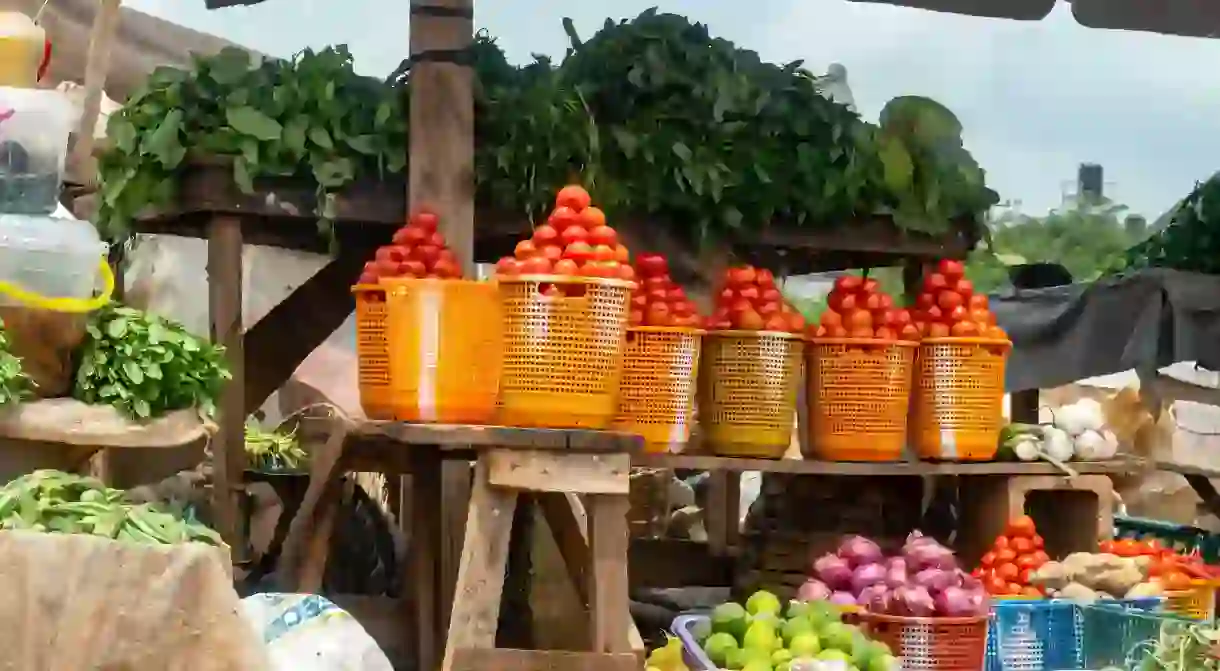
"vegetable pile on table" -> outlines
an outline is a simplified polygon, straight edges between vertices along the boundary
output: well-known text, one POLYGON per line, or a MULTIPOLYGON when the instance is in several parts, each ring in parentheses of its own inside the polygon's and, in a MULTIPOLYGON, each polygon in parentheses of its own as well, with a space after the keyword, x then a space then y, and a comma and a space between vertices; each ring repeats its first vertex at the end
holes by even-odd
POLYGON ((752 594, 744 605, 732 602, 719 605, 711 615, 710 629, 697 633, 698 642, 717 668, 747 671, 814 671, 817 663, 847 671, 889 671, 898 669, 896 661, 884 644, 872 640, 856 626, 843 622, 840 609, 825 600, 794 600, 785 608, 773 593, 763 590, 752 594))
POLYGON ((964 265, 959 261, 945 259, 940 261, 935 272, 927 274, 924 278, 921 292, 917 296, 912 311, 914 320, 923 335, 930 338, 955 337, 980 337, 998 340, 1008 340, 1006 332, 997 325, 986 295, 974 293, 973 284, 964 277, 964 265))
POLYGON ((9 339, 5 330, 3 321, 0 319, 0 407, 18 402, 29 396, 31 391, 31 382, 28 376, 23 372, 21 359, 11 353, 9 339))
POLYGON ((424 210, 410 215, 407 225, 395 232, 391 243, 377 249, 374 260, 367 262, 357 283, 369 285, 376 284, 382 278, 418 278, 456 279, 462 276, 461 265, 447 245, 443 235, 438 229, 439 219, 436 214, 424 210))
POLYGON ((715 309, 713 315, 706 321, 706 328, 711 331, 726 330, 761 331, 803 334, 806 325, 804 317, 787 302, 781 294, 771 271, 751 266, 740 266, 727 269, 716 290, 715 309))
POLYGON ((698 327, 703 324, 693 301, 689 299, 683 288, 671 280, 667 259, 659 254, 638 254, 633 268, 638 281, 632 296, 632 303, 629 319, 629 326, 678 327, 698 327))
POLYGON ((568 185, 559 190, 555 200, 555 206, 545 223, 536 227, 531 238, 518 242, 513 256, 501 258, 496 267, 497 275, 509 277, 519 275, 549 275, 580 276, 632 280, 635 276, 634 268, 629 264, 629 250, 619 242, 617 231, 608 225, 605 213, 599 208, 592 205, 589 193, 580 185, 568 185))
POLYGON ((199 523, 180 519, 149 504, 137 504, 127 501, 122 491, 108 488, 96 480, 53 470, 39 470, 13 480, 0 489, 0 530, 26 530, 56 533, 94 535, 126 542, 161 545, 196 542, 219 546, 223 545, 221 538, 214 531, 199 523))
POLYGON ((798 599, 827 598, 833 603, 845 606, 857 606, 874 613, 913 617, 959 617, 986 614, 991 604, 980 580, 960 570, 952 550, 915 530, 907 539, 898 555, 887 557, 877 543, 861 536, 853 536, 844 540, 835 552, 818 558, 813 565, 813 575, 799 590, 798 599))
POLYGON ((910 311, 896 306, 893 297, 881 290, 878 280, 851 275, 838 277, 827 297, 827 309, 821 313, 818 324, 809 335, 817 337, 919 341, 920 333, 912 318, 910 311))
POLYGON ((245 429, 245 449, 251 469, 266 472, 287 472, 298 471, 307 464, 309 455, 301 446, 295 431, 283 432, 276 430, 265 430, 252 419, 247 421, 245 429))
POLYGON ((176 322, 132 308, 112 303, 91 315, 87 328, 87 337, 79 355, 80 364, 76 372, 72 394, 74 398, 89 404, 110 404, 136 420, 150 419, 175 410, 198 408, 206 417, 214 414, 216 401, 225 382, 231 378, 224 355, 224 348, 196 337, 176 322))
POLYGON ((979 567, 971 574, 981 580, 988 593, 993 596, 1020 596, 1028 598, 1042 598, 1046 595, 1042 588, 1032 583, 1032 574, 1050 560, 1044 549, 1044 539, 1037 533, 1033 520, 1027 516, 1020 516, 1010 521, 1004 532, 996 538, 991 549, 982 556, 979 567))
POLYGON ((1081 399, 1073 403, 1051 410, 1052 422, 1045 425, 1035 425, 1016 423, 1010 424, 1002 431, 999 458, 1011 456, 1022 461, 1033 461, 1039 459, 1064 462, 1074 459, 1092 461, 1113 459, 1117 454, 1119 446, 1117 436, 1109 427, 1101 404, 1092 399, 1081 399))
POLYGON ((1158 597, 1167 593, 1191 589, 1195 580, 1213 578, 1213 572, 1195 561, 1172 553, 1120 556, 1116 554, 1078 552, 1067 556, 1062 562, 1052 561, 1046 563, 1032 574, 1031 583, 1042 587, 1048 596, 1071 599, 1083 603, 1090 603, 1099 599, 1158 597))

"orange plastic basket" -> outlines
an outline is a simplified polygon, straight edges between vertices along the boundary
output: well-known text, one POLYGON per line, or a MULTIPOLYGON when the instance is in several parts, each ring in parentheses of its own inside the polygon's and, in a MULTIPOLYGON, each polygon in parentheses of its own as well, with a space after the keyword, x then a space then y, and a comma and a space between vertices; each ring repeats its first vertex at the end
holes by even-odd
POLYGON ((507 426, 547 428, 579 428, 600 430, 609 428, 616 415, 630 296, 634 283, 624 280, 559 276, 522 276, 498 280, 504 318, 504 368, 501 376, 498 421, 507 426), (544 294, 554 287, 560 295, 544 294))
POLYGON ((910 419, 913 445, 921 458, 954 461, 980 461, 993 459, 998 449, 1000 432, 1004 423, 1003 410, 1005 367, 1011 343, 1007 341, 972 338, 949 337, 924 339, 917 352, 910 419))
POLYGON ((413 422, 482 424, 492 422, 495 412, 503 348, 503 324, 498 293, 493 283, 459 280, 387 278, 378 286, 361 285, 354 288, 357 302, 357 332, 358 378, 362 408, 370 418, 413 422))
POLYGON ((979 671, 983 669, 987 645, 988 615, 969 617, 903 617, 864 612, 860 616, 863 625, 874 639, 886 644, 899 660, 902 669, 925 671, 979 671))
POLYGON ((1194 581, 1194 586, 1189 590, 1166 592, 1165 597, 1165 609, 1170 612, 1185 617, 1210 623, 1214 619, 1217 582, 1209 580, 1194 581))
POLYGON ((723 456, 781 458, 791 443, 798 395, 802 381, 804 341, 801 336, 778 332, 720 331, 707 334, 704 338, 698 386, 699 422, 702 441, 716 454, 723 456))
POLYGON ((703 332, 697 329, 672 327, 634 327, 627 331, 618 403, 618 413, 614 425, 615 430, 639 435, 643 438, 646 451, 665 452, 685 445, 689 440, 694 419, 696 380, 703 332))
POLYGON ((808 448, 814 458, 836 461, 900 461, 905 446, 912 374, 918 343, 869 339, 839 339, 821 338, 812 340, 807 351, 808 448))

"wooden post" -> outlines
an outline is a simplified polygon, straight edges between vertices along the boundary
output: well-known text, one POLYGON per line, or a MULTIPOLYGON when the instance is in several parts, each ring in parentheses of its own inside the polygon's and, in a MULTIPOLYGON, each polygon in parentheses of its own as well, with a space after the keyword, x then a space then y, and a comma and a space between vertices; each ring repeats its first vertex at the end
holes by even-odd
POLYGON ((68 165, 78 170, 87 187, 96 185, 96 172, 93 168, 94 163, 92 155, 95 129, 99 115, 101 102, 109 69, 111 51, 118 24, 122 0, 101 0, 98 6, 91 32, 85 72, 83 113, 77 128, 76 142, 68 165))
POLYGON ((217 530, 232 550, 234 562, 245 557, 245 542, 241 535, 239 496, 238 488, 242 482, 245 464, 244 352, 242 306, 242 258, 243 236, 240 219, 230 216, 215 216, 210 223, 207 262, 211 340, 226 348, 226 356, 233 378, 225 385, 219 405, 219 429, 211 444, 213 460, 213 506, 217 530))

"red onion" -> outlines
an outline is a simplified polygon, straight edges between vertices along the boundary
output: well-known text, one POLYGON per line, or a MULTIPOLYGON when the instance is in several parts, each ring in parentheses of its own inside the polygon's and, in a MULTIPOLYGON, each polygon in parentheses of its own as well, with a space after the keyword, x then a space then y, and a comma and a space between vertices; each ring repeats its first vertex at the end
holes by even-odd
POLYGON ((851 567, 846 560, 834 554, 827 554, 814 561, 814 575, 832 589, 843 590, 850 588, 852 575, 851 567))
POLYGON ((902 558, 892 558, 887 561, 887 567, 885 575, 885 583, 890 589, 898 587, 907 583, 909 578, 906 563, 902 558))
POLYGON ((820 601, 828 599, 831 595, 831 591, 823 582, 810 578, 799 588, 796 599, 799 601, 805 602, 810 601, 820 601))
POLYGON ((857 595, 864 590, 864 588, 877 583, 884 583, 886 576, 886 572, 882 565, 877 563, 859 565, 853 572, 851 582, 852 592, 857 595))
POLYGON ((903 586, 894 590, 890 604, 892 614, 905 616, 920 617, 932 616, 936 609, 935 603, 928 590, 920 586, 903 586))
POLYGON ((981 593, 972 593, 960 587, 951 586, 938 593, 934 601, 937 614, 950 617, 962 617, 980 614, 981 593))
POLYGON ((957 587, 960 582, 958 577, 955 571, 941 569, 939 568, 927 568, 917 573, 913 579, 915 584, 925 587, 930 593, 935 594, 944 590, 950 587, 957 587))
POLYGON ((929 568, 936 568, 951 571, 957 569, 956 560, 951 550, 931 539, 919 539, 904 546, 903 554, 907 561, 909 568, 917 572, 929 568))
POLYGON ((872 612, 880 613, 884 614, 890 612, 892 592, 884 584, 876 584, 865 588, 856 599, 857 604, 872 612))
POLYGON ((857 604, 857 600, 850 592, 842 591, 836 591, 829 596, 829 601, 834 604, 844 606, 851 606, 857 604))
POLYGON ((881 549, 875 542, 857 535, 846 538, 840 545, 836 554, 841 558, 847 561, 853 569, 862 565, 878 563, 884 559, 881 549))

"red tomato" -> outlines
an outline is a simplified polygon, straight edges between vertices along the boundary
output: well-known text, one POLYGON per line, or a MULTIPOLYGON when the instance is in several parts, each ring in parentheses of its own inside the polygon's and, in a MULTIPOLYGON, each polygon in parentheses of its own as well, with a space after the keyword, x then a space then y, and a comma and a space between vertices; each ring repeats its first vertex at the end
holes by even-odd
POLYGON ((578 274, 579 268, 577 263, 575 260, 568 258, 558 260, 554 263, 553 272, 559 275, 569 275, 573 276, 578 274))
POLYGON ((514 255, 518 260, 524 260, 536 256, 538 251, 537 248, 533 242, 529 240, 522 240, 515 246, 514 255))
POLYGON ((741 330, 757 331, 762 329, 765 323, 762 317, 752 309, 748 309, 734 314, 734 327, 741 330))
POLYGON ((1030 539, 1036 534, 1036 529, 1034 521, 1027 515, 1021 515, 1010 520, 1006 528, 1006 535, 1014 538, 1019 537, 1030 539))
POLYGON ((1031 538, 1032 544, 1035 549, 1042 549, 1044 546, 1044 539, 1039 535, 1035 533, 1031 538))
POLYGON ((843 324, 841 314, 831 309, 828 309, 823 311, 820 317, 820 324, 828 329, 836 327, 841 327, 843 324))
POLYGON ((569 226, 561 230, 560 235, 560 243, 566 247, 576 242, 588 243, 588 233, 586 229, 578 226, 569 226))
POLYGON ((864 298, 861 307, 872 312, 879 312, 883 310, 881 298, 880 294, 870 293, 863 293, 861 294, 864 298))
POLYGON ((967 303, 973 295, 974 291, 973 285, 970 280, 962 278, 950 285, 950 288, 962 296, 967 303))
POLYGON ((1160 578, 1162 584, 1167 591, 1183 591, 1191 589, 1193 585, 1191 578, 1181 571, 1174 571, 1167 573, 1160 578))
POLYGON ((668 275, 669 271, 666 259, 661 254, 641 254, 637 256, 636 262, 640 275, 646 278, 668 275))
POLYGON ((949 330, 952 337, 974 337, 978 335, 978 327, 974 322, 968 321, 956 321, 949 330))
POLYGON ((828 304, 830 308, 841 313, 846 314, 854 310, 858 307, 858 299, 856 294, 836 294, 832 293, 828 299, 828 304))
POLYGON ((1040 599, 1044 597, 1042 592, 1037 586, 1024 586, 1021 590, 1019 595, 1027 599, 1040 599))
POLYGON ((750 285, 742 285, 737 290, 740 298, 753 302, 757 302, 761 296, 759 290, 756 286, 750 285))
POLYGON ((363 272, 358 279, 357 284, 364 285, 376 285, 379 281, 378 276, 373 272, 363 272))
POLYGON ((849 294, 854 293, 859 290, 863 283, 863 279, 858 276, 852 275, 844 275, 836 278, 833 287, 833 292, 841 294, 849 294))
POLYGON ((1033 553, 1018 556, 1015 564, 1021 569, 1035 569, 1038 567, 1037 558, 1033 553))
POLYGON ((548 224, 543 224, 534 229, 532 240, 536 246, 541 247, 545 245, 557 244, 559 237, 558 231, 552 226, 548 224))
POLYGON ((773 289, 774 285, 774 275, 770 270, 764 269, 756 269, 756 281, 759 286, 765 289, 773 289))
POLYGON ((1120 539, 1114 543, 1114 554, 1123 557, 1133 557, 1141 555, 1138 543, 1132 539, 1120 539))
POLYGON ((914 323, 909 323, 901 326, 899 334, 900 339, 907 341, 918 341, 921 337, 920 329, 914 323))
POLYGON ((949 325, 939 322, 933 322, 928 324, 926 337, 931 338, 940 338, 949 337, 950 333, 949 325))
POLYGON ((612 228, 602 225, 589 230, 588 236, 590 244, 597 245, 604 245, 612 249, 616 247, 618 243, 617 233, 612 228))
POLYGON ((499 275, 510 276, 514 276, 520 274, 521 270, 520 263, 513 257, 503 257, 497 264, 496 271, 499 275))
POLYGON ((859 328, 855 328, 848 330, 846 337, 854 339, 871 339, 875 337, 873 329, 866 327, 861 327, 859 328))
POLYGON ((993 544, 993 549, 998 550, 1007 549, 1011 547, 1011 539, 1003 535, 999 535, 995 540, 993 544))
POLYGON ((1019 555, 1024 555, 1031 552, 1035 549, 1031 538, 1020 536, 1016 536, 1011 539, 1010 547, 1019 555))
POLYGON ((905 326, 913 323, 911 313, 907 310, 903 309, 895 310, 896 320, 896 325, 901 326, 905 326))
POLYGON ((1020 570, 1016 581, 1022 585, 1030 585, 1034 571, 1032 568, 1027 567, 1020 570))
POLYGON ((789 332, 799 334, 806 328, 806 320, 802 314, 795 312, 791 312, 786 315, 788 323, 788 328, 789 332))
POLYGON ((616 260, 621 264, 628 264, 630 260, 629 251, 624 245, 618 244, 615 249, 616 251, 616 260))
POLYGON ((599 244, 593 247, 592 254, 594 260, 601 262, 615 261, 616 255, 615 249, 613 247, 603 244, 599 244))
POLYGON ((588 207, 578 211, 579 220, 582 226, 591 231, 598 228, 606 226, 606 217, 604 213, 600 208, 594 207, 588 207))
MULTIPOLYGON (((968 313, 965 307, 959 305, 959 306, 950 311, 944 313, 944 317, 947 322, 952 323, 967 321, 968 313)), ((973 330, 977 331, 977 327, 973 330)))
POLYGON ((430 266, 434 264, 439 255, 440 249, 434 246, 425 244, 413 248, 410 255, 414 259, 419 260, 430 266))
POLYGON ((1108 539, 1099 542, 1099 551, 1104 554, 1115 554, 1115 541, 1108 539))
POLYGON ((923 288, 923 292, 935 295, 948 287, 948 282, 945 276, 938 273, 932 273, 925 277, 923 288))
POLYGON ((945 322, 944 314, 939 307, 933 306, 924 311, 927 322, 945 322))
POLYGON ((989 594, 999 596, 1008 594, 1008 582, 997 576, 993 575, 988 578, 984 584, 986 590, 989 594))
POLYGON ((521 262, 521 273, 529 275, 548 274, 552 273, 552 263, 546 258, 540 256, 536 256, 521 262))
POLYGON ((773 302, 763 303, 758 307, 759 314, 765 318, 769 318, 773 315, 777 315, 781 313, 781 308, 779 303, 773 302))
POLYGON ((968 319, 978 324, 986 325, 990 325, 991 321, 993 318, 990 312, 985 309, 973 308, 969 310, 968 319))
POLYGON ((789 331, 789 325, 785 316, 777 311, 767 317, 763 328, 764 331, 785 332, 789 331))
POLYGON ((921 310, 925 311, 935 306, 937 298, 935 294, 925 292, 918 295, 916 299, 916 307, 921 310))
POLYGON ((563 257, 575 261, 578 265, 582 265, 593 259, 593 250, 585 241, 576 241, 567 245, 563 252, 563 257))
POLYGON ((756 272, 754 268, 749 266, 740 266, 742 267, 733 268, 728 271, 728 275, 729 283, 735 287, 739 288, 754 284, 756 280, 756 272))
POLYGON ((582 187, 578 185, 570 185, 564 187, 558 192, 556 200, 557 209, 560 207, 566 207, 578 212, 588 207, 591 202, 591 198, 587 191, 582 187))
POLYGON ((867 278, 862 281, 860 291, 863 293, 873 294, 879 290, 879 282, 876 280, 871 278, 867 278))
POLYGON ((643 325, 643 311, 636 309, 634 309, 629 312, 629 325, 634 326, 638 326, 643 325))
POLYGON ((650 304, 645 315, 645 321, 648 326, 671 326, 671 316, 669 308, 665 303, 659 302, 650 304))
POLYGON ((996 563, 999 564, 1012 563, 1016 558, 1016 553, 1011 548, 1005 547, 1006 548, 996 550, 996 563))
POLYGON ((860 309, 856 309, 846 314, 846 318, 844 321, 845 326, 850 330, 867 329, 871 331, 872 327, 872 314, 866 310, 860 309))
POLYGON ((875 331, 875 338, 882 340, 892 341, 897 339, 897 334, 891 327, 885 326, 880 326, 875 331))
POLYGON ((946 277, 947 280, 955 280, 961 278, 964 273, 964 267, 962 262, 949 259, 942 259, 937 266, 937 272, 946 277))
POLYGON ((384 246, 377 249, 374 256, 375 260, 381 262, 388 262, 399 263, 407 257, 403 253, 401 248, 393 246, 384 246))
MULTIPOLYGON (((399 264, 399 272, 405 275, 418 278, 423 277, 427 274, 427 269, 424 263, 420 261, 411 259, 403 262, 399 264)), ((441 266, 442 262, 438 260, 437 266, 441 266)))
POLYGON ((984 294, 973 294, 969 300, 969 306, 973 309, 981 309, 985 310, 989 309, 989 304, 988 297, 984 294))
MULTIPOLYGON (((760 294, 760 301, 765 302, 779 302, 782 300, 782 296, 778 289, 775 289, 773 286, 769 288, 762 288, 760 294)), ((759 284, 760 288, 765 286, 760 282, 759 284)))
POLYGON ((452 261, 445 259, 439 259, 432 268, 432 274, 441 279, 455 279, 461 277, 461 270, 459 266, 452 261))
POLYGON ((937 293, 937 305, 943 311, 948 313, 963 305, 963 300, 961 295, 953 291, 945 290, 937 293))
POLYGON ((439 219, 437 215, 429 211, 419 211, 409 217, 408 223, 413 226, 417 227, 427 233, 431 233, 437 230, 439 219))
POLYGON ((1045 551, 1041 550, 1037 550, 1034 554, 1037 561, 1037 566, 1041 566, 1049 561, 1049 555, 1045 551))
POLYGON ((883 309, 892 309, 894 306, 894 299, 888 294, 882 293, 878 295, 880 295, 881 307, 883 309))

